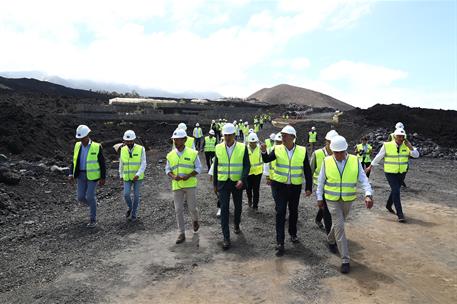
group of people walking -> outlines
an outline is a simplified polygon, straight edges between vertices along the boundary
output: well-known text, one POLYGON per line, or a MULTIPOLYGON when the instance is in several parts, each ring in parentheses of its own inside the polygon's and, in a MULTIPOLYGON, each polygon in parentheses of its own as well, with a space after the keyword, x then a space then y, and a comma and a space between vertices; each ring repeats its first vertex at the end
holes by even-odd
MULTIPOLYGON (((246 189, 249 207, 258 210, 260 199, 260 185, 263 174, 271 190, 275 204, 276 230, 276 256, 282 256, 285 252, 285 225, 288 210, 288 234, 292 243, 299 242, 297 227, 299 204, 304 184, 304 196, 311 196, 314 184, 318 208, 315 222, 326 231, 329 251, 340 254, 342 260, 341 273, 348 273, 350 259, 344 224, 353 203, 357 198, 357 183, 363 188, 365 206, 370 209, 373 205, 373 192, 368 179, 369 173, 384 159, 384 171, 392 191, 386 205, 389 212, 396 213, 400 222, 405 221, 400 199, 400 188, 409 165, 409 157, 419 157, 418 151, 406 140, 405 128, 396 128, 392 135, 393 140, 385 142, 376 157, 371 161, 372 148, 365 137, 355 148, 355 155, 348 153, 348 142, 334 129, 325 135, 325 146, 312 152, 310 158, 306 147, 296 144, 297 133, 294 127, 287 125, 277 134, 273 133, 262 143, 254 129, 240 137, 239 127, 231 123, 221 123, 221 139, 217 138, 215 130, 211 128, 206 137, 197 123, 192 137, 187 135, 186 123, 180 123, 172 135, 173 147, 166 157, 165 173, 170 178, 178 230, 177 245, 186 240, 186 227, 184 219, 184 205, 186 201, 192 221, 192 228, 195 233, 200 227, 196 195, 198 184, 197 175, 202 173, 202 165, 199 158, 199 150, 205 153, 208 172, 211 176, 213 189, 218 199, 218 210, 223 238, 222 247, 226 251, 232 246, 229 223, 230 196, 234 204, 234 220, 233 233, 240 234, 243 194, 246 189)), ((76 141, 69 179, 77 182, 77 200, 90 207, 90 220, 87 227, 96 227, 96 186, 105 184, 106 168, 101 145, 91 140, 89 127, 81 124, 76 131, 76 141)), ((119 175, 124 185, 124 198, 127 206, 126 217, 129 221, 137 221, 140 203, 140 191, 146 167, 146 155, 144 147, 135 143, 136 136, 134 130, 127 130, 124 134, 119 156, 119 175), (130 195, 133 187, 133 201, 130 195)), ((309 135, 313 145, 318 141, 314 126, 309 135)))

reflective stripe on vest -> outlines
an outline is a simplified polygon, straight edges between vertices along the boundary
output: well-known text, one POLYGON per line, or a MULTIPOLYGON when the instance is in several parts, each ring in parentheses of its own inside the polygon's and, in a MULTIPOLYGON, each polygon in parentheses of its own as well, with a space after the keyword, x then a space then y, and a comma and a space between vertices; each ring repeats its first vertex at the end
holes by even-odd
POLYGON ((326 181, 324 187, 324 196, 326 200, 333 201, 337 201, 341 199, 344 201, 354 201, 356 198, 356 188, 359 171, 359 162, 357 156, 349 154, 344 167, 342 174, 340 172, 333 156, 328 156, 324 159, 325 167, 326 181))
POLYGON ((207 136, 206 135, 205 140, 204 152, 213 152, 215 151, 216 141, 216 137, 209 138, 211 137, 207 136))
POLYGON ((317 140, 317 132, 309 132, 309 142, 312 143, 316 142, 317 140))
MULTIPOLYGON (((100 144, 92 141, 89 148, 86 159, 86 178, 89 180, 97 180, 101 178, 101 174, 100 165, 98 161, 98 156, 100 149, 100 144)), ((74 147, 73 164, 73 176, 75 175, 77 162, 81 146, 81 142, 77 142, 74 147)))
POLYGON ((361 156, 359 153, 360 152, 363 151, 363 145, 364 144, 358 144, 356 147, 357 152, 357 156, 360 161, 362 162, 362 160, 366 163, 371 162, 371 160, 370 155, 372 150, 372 146, 369 144, 367 144, 367 151, 365 151, 365 153, 362 152, 361 156))
MULTIPOLYGON (((133 181, 133 179, 140 168, 141 164, 141 159, 143 151, 143 146, 135 144, 132 151, 130 155, 128 146, 122 146, 121 151, 120 157, 123 164, 123 181, 133 181)), ((142 173, 138 179, 143 181, 144 177, 144 173, 142 173)))
POLYGON ((324 150, 326 148, 322 148, 315 151, 315 157, 316 167, 313 176, 313 182, 316 186, 318 183, 318 179, 324 158, 326 157, 324 150))
POLYGON ((260 149, 257 145, 253 152, 249 147, 248 150, 250 163, 251 167, 250 168, 249 175, 257 175, 262 174, 263 168, 263 163, 260 149))
MULTIPOLYGON (((191 173, 195 170, 195 162, 198 155, 197 151, 186 147, 183 151, 182 155, 178 156, 177 152, 178 151, 174 150, 168 153, 166 157, 169 163, 171 171, 174 175, 181 176, 187 175, 191 173)), ((182 180, 178 181, 172 180, 172 190, 177 190, 185 188, 192 188, 197 186, 197 178, 194 176, 186 180, 182 180)))
POLYGON ((403 173, 407 171, 409 162, 410 149, 403 143, 402 143, 397 152, 397 145, 395 141, 384 142, 385 151, 386 153, 384 157, 384 172, 389 173, 403 173))
POLYGON ((269 178, 281 183, 287 183, 290 175, 290 183, 296 185, 301 185, 303 181, 303 166, 304 160, 306 156, 306 150, 304 147, 296 145, 292 156, 290 160, 288 154, 284 145, 276 145, 275 148, 276 164, 273 178, 269 178))
POLYGON ((216 145, 215 154, 218 160, 217 177, 219 181, 226 181, 229 179, 232 181, 238 181, 241 179, 243 168, 243 160, 246 147, 243 143, 235 142, 235 146, 232 153, 230 159, 228 156, 225 143, 223 143, 216 145))

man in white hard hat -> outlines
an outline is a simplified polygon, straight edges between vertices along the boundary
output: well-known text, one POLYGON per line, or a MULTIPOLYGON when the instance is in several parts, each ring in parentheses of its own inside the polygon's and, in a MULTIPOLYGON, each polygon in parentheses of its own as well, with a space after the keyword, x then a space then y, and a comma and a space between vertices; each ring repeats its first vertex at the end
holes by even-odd
MULTIPOLYGON (((327 156, 334 154, 330 148, 330 142, 333 137, 338 135, 337 131, 331 130, 325 135, 325 145, 324 147, 313 152, 311 158, 310 166, 313 173, 313 183, 317 188, 317 182, 321 167, 324 160, 327 156)), ((319 209, 317 214, 315 220, 316 225, 321 229, 325 227, 325 230, 327 234, 329 233, 332 225, 331 215, 330 214, 324 199, 323 207, 319 209), (324 225, 322 225, 322 218, 324 221, 324 225)))
MULTIPOLYGON (((276 161, 272 161, 269 163, 264 163, 264 169, 263 174, 266 178, 266 181, 267 185, 271 186, 271 176, 274 175, 274 172, 276 161)), ((274 146, 282 145, 282 136, 280 132, 276 133, 274 139, 274 144, 268 149, 267 147, 267 153, 271 153, 271 151, 276 147, 274 146)))
POLYGON ((221 207, 221 225, 223 236, 223 249, 226 250, 230 248, 231 244, 229 225, 229 211, 230 195, 232 195, 234 203, 234 231, 236 235, 241 232, 240 227, 242 207, 242 193, 247 183, 247 179, 250 169, 249 155, 245 145, 235 141, 235 126, 230 123, 224 125, 222 132, 224 138, 224 142, 217 145, 215 153, 213 182, 215 192, 218 193, 221 207))
POLYGON ((193 223, 193 231, 197 232, 199 228, 197 203, 196 200, 196 188, 198 183, 196 175, 201 173, 201 164, 196 150, 186 147, 185 143, 187 139, 187 135, 185 131, 181 129, 176 129, 173 133, 172 138, 174 142, 175 148, 167 154, 167 161, 165 171, 172 181, 172 186, 175 210, 178 227, 178 236, 175 244, 179 244, 185 241, 184 201, 187 201, 188 207, 193 223))
POLYGON ((402 208, 400 196, 400 189, 409 165, 409 157, 417 158, 419 157, 419 153, 417 149, 413 147, 409 141, 405 139, 406 133, 404 130, 399 128, 394 131, 395 140, 391 141, 385 142, 376 156, 372 161, 370 166, 366 168, 366 172, 370 172, 374 166, 378 166, 381 160, 384 159, 384 169, 385 175, 391 189, 390 195, 385 208, 391 213, 395 214, 391 205, 395 205, 396 213, 399 222, 405 222, 405 217, 402 208))
POLYGON ((195 128, 193 130, 193 136, 195 139, 195 149, 200 152, 202 150, 203 134, 202 128, 201 128, 199 123, 198 122, 195 124, 195 128))
POLYGON ((306 150, 306 148, 295 144, 296 132, 292 126, 288 125, 281 130, 283 144, 275 147, 270 154, 267 153, 266 144, 261 145, 263 163, 267 163, 276 160, 274 174, 270 176, 273 195, 275 201, 276 217, 276 239, 277 243, 276 250, 276 255, 281 256, 284 254, 285 222, 287 207, 289 208, 289 228, 288 230, 292 243, 299 243, 297 232, 298 209, 303 180, 304 175, 306 184, 305 189, 306 196, 310 196, 312 192, 312 175, 306 150))
POLYGON ((105 161, 101 144, 95 142, 90 139, 89 134, 91 131, 87 125, 79 125, 76 130, 76 138, 80 140, 75 143, 73 154, 73 161, 70 167, 69 181, 74 184, 74 180, 77 179, 77 200, 90 207, 90 220, 86 227, 92 228, 96 227, 96 210, 97 206, 96 197, 96 191, 97 181, 100 186, 105 185, 106 171, 105 161))
POLYGON ((308 140, 310 148, 310 151, 314 151, 314 145, 317 141, 317 134, 315 126, 312 126, 311 130, 308 133, 308 140))
POLYGON ((332 226, 327 238, 328 238, 329 248, 332 253, 337 253, 338 249, 342 259, 341 272, 345 274, 350 271, 350 259, 349 255, 348 244, 345 233, 344 224, 353 203, 357 198, 356 186, 358 182, 361 183, 365 193, 365 206, 370 209, 373 205, 372 192, 372 188, 356 155, 347 154, 348 145, 344 137, 337 135, 331 138, 330 148, 334 154, 325 157, 318 178, 318 184, 316 192, 318 204, 318 208, 323 208, 325 200, 332 218, 332 226))
POLYGON ((124 144, 121 149, 119 161, 119 174, 124 187, 124 198, 128 208, 126 215, 127 220, 136 221, 140 202, 140 189, 144 178, 144 174, 146 167, 146 155, 144 147, 135 143, 136 135, 133 130, 127 130, 124 134, 123 138, 124 144), (131 192, 132 185, 134 192, 134 198, 132 203, 131 192))
MULTIPOLYGON (((401 122, 397 122, 395 126, 395 130, 400 129, 406 130, 405 129, 404 124, 401 122)), ((389 134, 387 141, 395 141, 395 136, 393 131, 391 134, 389 134)), ((405 180, 407 172, 406 171, 402 181, 401 186, 405 187, 406 188, 405 180)), ((407 135, 405 130, 405 133, 404 138, 407 139, 407 135)), ((369 171, 366 173, 369 174, 369 171)), ((390 205, 392 205, 391 203, 390 205)))
POLYGON ((265 145, 266 143, 267 150, 271 149, 272 146, 274 146, 274 142, 276 134, 275 133, 271 133, 268 139, 265 140, 265 145))
MULTIPOLYGON (((185 142, 186 147, 196 150, 195 139, 194 137, 188 136, 187 135, 187 139, 185 142)), ((179 122, 177 129, 181 129, 187 132, 187 127, 185 123, 181 122, 180 124, 179 122)), ((174 143, 173 141, 173 148, 175 148, 174 143)))
POLYGON ((247 179, 247 184, 246 191, 248 199, 248 206, 253 208, 254 211, 258 212, 259 194, 260 186, 262 175, 263 167, 263 163, 259 143, 258 137, 256 133, 250 133, 248 136, 248 151, 250 163, 250 170, 247 179))
POLYGON ((208 171, 209 170, 212 163, 212 159, 214 158, 215 153, 216 139, 214 130, 211 129, 208 134, 209 135, 204 138, 203 147, 204 145, 204 150, 206 161, 208 171))

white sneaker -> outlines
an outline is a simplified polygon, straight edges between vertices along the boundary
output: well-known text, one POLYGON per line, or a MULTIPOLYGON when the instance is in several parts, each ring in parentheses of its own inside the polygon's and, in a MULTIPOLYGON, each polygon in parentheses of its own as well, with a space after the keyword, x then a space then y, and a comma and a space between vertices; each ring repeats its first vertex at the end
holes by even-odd
POLYGON ((220 218, 221 214, 221 210, 219 207, 218 210, 216 214, 217 218, 220 218))

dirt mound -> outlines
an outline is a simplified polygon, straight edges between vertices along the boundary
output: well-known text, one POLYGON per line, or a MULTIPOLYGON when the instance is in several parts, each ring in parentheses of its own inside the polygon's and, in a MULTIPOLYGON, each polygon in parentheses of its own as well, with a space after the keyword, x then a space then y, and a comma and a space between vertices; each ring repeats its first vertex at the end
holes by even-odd
POLYGON ((281 84, 270 88, 264 88, 249 96, 248 99, 256 99, 259 101, 271 104, 291 104, 306 105, 319 108, 326 107, 345 111, 355 108, 350 105, 325 94, 303 88, 285 84, 281 84))

